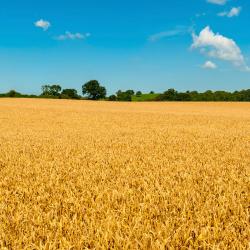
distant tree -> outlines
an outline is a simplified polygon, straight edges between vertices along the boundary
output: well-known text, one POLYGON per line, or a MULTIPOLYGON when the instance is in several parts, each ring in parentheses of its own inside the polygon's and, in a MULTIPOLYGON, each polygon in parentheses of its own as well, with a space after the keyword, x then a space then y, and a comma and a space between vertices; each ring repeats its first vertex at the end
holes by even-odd
POLYGON ((248 90, 235 91, 233 94, 234 97, 236 101, 242 101, 249 102, 250 100, 250 89, 246 89, 248 90))
MULTIPOLYGON (((229 92, 221 90, 217 91, 208 90, 204 92, 193 91, 179 92, 174 89, 169 89, 161 94, 150 96, 145 98, 144 101, 209 101, 231 101, 246 102, 250 102, 250 89, 241 90, 239 91, 229 92)), ((42 93, 39 97, 47 98, 80 99, 82 98, 75 89, 62 89, 60 85, 55 84, 53 85, 42 85, 42 93)), ((105 98, 106 94, 106 90, 105 87, 101 86, 97 80, 93 80, 88 82, 82 86, 82 90, 83 94, 87 96, 86 98, 94 100, 105 98)), ((133 90, 128 90, 124 91, 120 90, 115 94, 110 96, 105 100, 114 101, 132 101, 132 97, 136 94, 133 90)), ((0 93, 0 97, 18 97, 35 98, 39 96, 34 95, 22 94, 14 90, 10 90, 9 92, 5 93, 0 93)), ((141 91, 137 91, 136 96, 142 95, 141 91)), ((155 94, 152 90, 149 94, 155 94)))
POLYGON ((82 86, 82 91, 83 95, 87 95, 88 99, 93 100, 97 100, 102 99, 106 97, 106 88, 102 86, 101 86, 99 82, 95 80, 92 80, 86 83, 82 86))
POLYGON ((42 95, 46 96, 50 95, 50 85, 44 85, 41 87, 42 91, 42 95))
POLYGON ((127 89, 126 94, 131 95, 131 96, 135 94, 134 90, 128 90, 127 89))
POLYGON ((244 101, 248 101, 249 103, 250 99, 250 89, 248 89, 244 91, 245 98, 244 101))
POLYGON ((199 95, 200 94, 196 91, 190 91, 189 93, 191 101, 199 101, 200 100, 199 95))
POLYGON ((176 101, 191 101, 191 96, 189 92, 188 91, 184 93, 177 93, 176 97, 175 98, 176 101))
POLYGON ((150 91, 149 95, 150 94, 155 94, 155 92, 154 91, 150 91))
POLYGON ((42 95, 45 96, 59 96, 62 89, 60 85, 53 84, 55 85, 43 85, 42 88, 42 95))
POLYGON ((111 101, 117 101, 117 99, 116 95, 112 95, 108 97, 108 100, 111 101))
POLYGON ((216 101, 228 101, 233 100, 231 93, 229 93, 225 91, 216 91, 212 94, 214 95, 213 100, 216 101))
POLYGON ((62 89, 60 85, 52 85, 51 87, 50 85, 50 90, 52 95, 55 96, 59 96, 62 89))
POLYGON ((137 97, 139 97, 143 94, 142 93, 141 91, 137 91, 136 94, 137 97))
POLYGON ((116 92, 117 100, 120 101, 121 101, 124 94, 125 93, 121 90, 119 90, 116 92))
POLYGON ((129 90, 122 92, 124 91, 119 90, 116 94, 117 94, 117 100, 120 101, 131 101, 132 99, 133 94, 134 96, 134 92, 133 90, 129 90))
POLYGON ((204 92, 199 94, 201 101, 214 101, 214 95, 213 91, 209 90, 208 90, 204 92))
POLYGON ((77 90, 73 89, 63 89, 61 93, 61 98, 64 99, 80 99, 80 97, 77 93, 77 90))
POLYGON ((22 94, 14 90, 11 90, 4 95, 7 97, 21 97, 22 95, 22 94))
POLYGON ((169 89, 162 94, 157 97, 157 100, 166 101, 175 101, 177 100, 178 92, 174 89, 169 89))
POLYGON ((167 100, 173 101, 176 100, 178 92, 174 89, 168 89, 164 94, 167 100))
POLYGON ((233 99, 236 101, 245 101, 244 90, 240 91, 236 91, 232 93, 234 94, 231 95, 233 95, 233 99))

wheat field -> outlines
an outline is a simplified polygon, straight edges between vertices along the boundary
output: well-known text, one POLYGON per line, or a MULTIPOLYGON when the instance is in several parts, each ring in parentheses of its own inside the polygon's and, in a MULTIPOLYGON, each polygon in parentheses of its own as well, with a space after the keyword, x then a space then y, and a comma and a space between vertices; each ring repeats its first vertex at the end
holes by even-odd
POLYGON ((250 103, 120 103, 60 100, 0 99, 0 249, 235 249, 250 249, 250 231, 250 103))

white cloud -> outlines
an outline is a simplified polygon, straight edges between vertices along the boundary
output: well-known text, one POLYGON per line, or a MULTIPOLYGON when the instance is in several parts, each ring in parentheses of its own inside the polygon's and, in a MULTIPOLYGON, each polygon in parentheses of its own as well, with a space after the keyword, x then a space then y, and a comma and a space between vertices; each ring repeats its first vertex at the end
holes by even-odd
POLYGON ((229 11, 227 11, 218 13, 218 17, 219 16, 225 17, 224 16, 231 18, 234 17, 239 16, 240 13, 242 9, 241 7, 234 7, 229 11))
POLYGON ((91 34, 89 33, 84 34, 78 33, 72 33, 68 31, 66 31, 65 34, 57 36, 56 39, 57 40, 82 40, 87 38, 91 36, 91 34))
POLYGON ((234 40, 226 37, 217 33, 216 34, 211 30, 209 26, 207 26, 201 31, 199 35, 194 34, 193 32, 193 43, 191 47, 193 49, 200 49, 200 52, 204 54, 209 57, 231 62, 232 63, 236 66, 241 67, 246 70, 248 69, 247 65, 246 64, 245 59, 239 47, 234 40))
POLYGON ((34 24, 36 27, 41 28, 45 31, 48 30, 51 25, 50 22, 42 19, 39 20, 34 23, 34 24))
POLYGON ((207 0, 208 4, 209 3, 220 5, 223 5, 227 3, 227 0, 207 0))
POLYGON ((214 63, 210 61, 206 61, 202 66, 202 68, 207 69, 216 69, 217 67, 218 66, 214 63))
POLYGON ((155 42, 164 38, 177 36, 179 35, 183 35, 189 32, 190 30, 190 28, 183 26, 177 26, 175 29, 161 32, 151 35, 148 40, 151 42, 155 42))

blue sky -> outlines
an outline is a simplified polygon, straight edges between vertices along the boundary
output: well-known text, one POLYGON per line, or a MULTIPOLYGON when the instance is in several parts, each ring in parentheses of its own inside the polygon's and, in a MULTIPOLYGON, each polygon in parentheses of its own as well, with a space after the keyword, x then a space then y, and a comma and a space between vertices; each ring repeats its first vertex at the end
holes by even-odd
POLYGON ((100 0, 45 0, 41 1, 29 0, 1 0, 0 21, 1 25, 0 34, 0 93, 13 89, 28 93, 39 93, 42 84, 58 83, 67 88, 75 88, 80 91, 82 84, 91 79, 97 79, 106 86, 110 94, 120 89, 128 89, 141 90, 146 92, 153 90, 157 92, 172 88, 182 91, 195 89, 201 91, 209 89, 216 90, 221 89, 230 90, 250 88, 250 33, 248 27, 250 20, 250 2, 246 0, 176 0, 172 1, 160 0, 130 0, 124 1, 110 0, 106 1, 100 0))

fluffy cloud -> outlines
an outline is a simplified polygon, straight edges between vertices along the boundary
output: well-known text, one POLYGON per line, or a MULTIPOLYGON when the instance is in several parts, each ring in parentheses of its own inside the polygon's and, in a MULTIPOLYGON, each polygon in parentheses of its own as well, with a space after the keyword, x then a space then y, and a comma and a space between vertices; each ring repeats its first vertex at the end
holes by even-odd
POLYGON ((57 36, 56 39, 57 40, 75 40, 79 39, 77 40, 82 40, 87 38, 92 34, 88 33, 84 34, 78 33, 72 33, 68 31, 66 32, 65 33, 65 34, 57 36))
POLYGON ((39 20, 34 23, 34 24, 36 27, 41 28, 45 31, 48 30, 51 25, 50 22, 42 19, 39 20))
POLYGON ((241 7, 234 7, 229 11, 227 11, 218 13, 218 16, 226 16, 230 18, 232 17, 239 16, 240 13, 242 9, 241 7))
POLYGON ((217 4, 218 5, 222 5, 226 4, 227 0, 207 0, 208 3, 217 4))
POLYGON ((235 41, 231 39, 217 33, 216 34, 211 30, 209 26, 207 26, 201 31, 199 35, 197 35, 193 33, 193 43, 191 47, 193 49, 200 49, 200 52, 204 54, 209 57, 231 62, 232 63, 236 66, 238 66, 244 68, 245 70, 249 70, 249 69, 246 64, 244 57, 239 47, 235 42, 235 41))
POLYGON ((206 61, 202 66, 202 68, 207 69, 216 69, 217 67, 218 66, 214 63, 210 61, 206 61))

